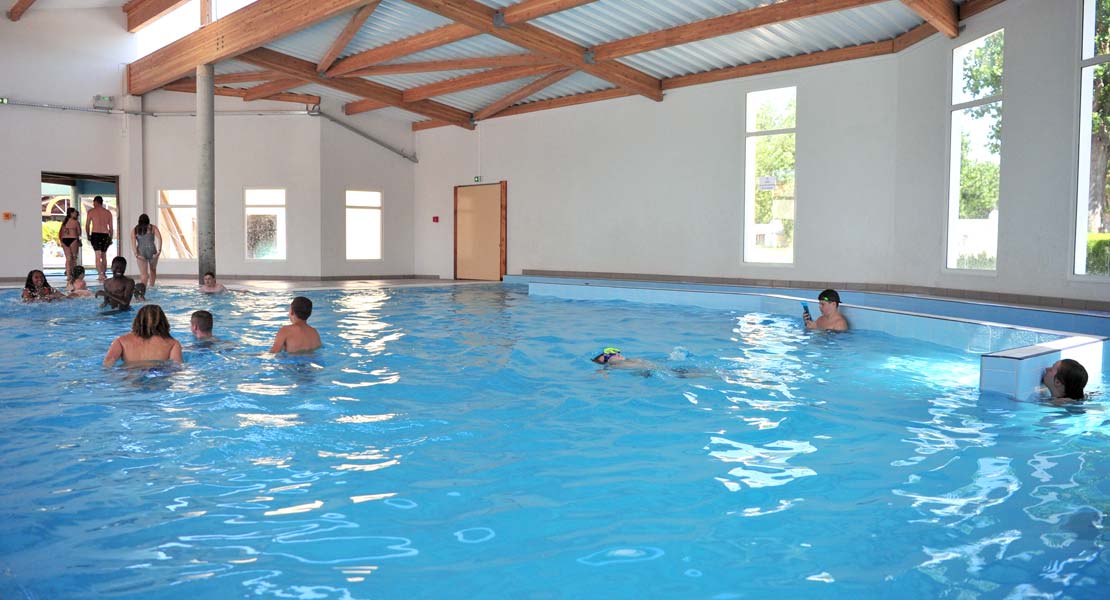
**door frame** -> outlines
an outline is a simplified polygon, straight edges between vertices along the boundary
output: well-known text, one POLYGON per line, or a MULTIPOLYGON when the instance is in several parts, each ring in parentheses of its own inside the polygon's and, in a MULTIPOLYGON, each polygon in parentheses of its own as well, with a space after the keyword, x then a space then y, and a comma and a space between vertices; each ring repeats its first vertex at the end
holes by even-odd
POLYGON ((453 271, 452 278, 457 280, 458 254, 458 194, 460 188, 494 185, 500 185, 500 197, 501 201, 500 212, 500 277, 501 281, 507 273, 507 181, 503 180, 497 183, 483 183, 455 186, 453 196, 453 271))

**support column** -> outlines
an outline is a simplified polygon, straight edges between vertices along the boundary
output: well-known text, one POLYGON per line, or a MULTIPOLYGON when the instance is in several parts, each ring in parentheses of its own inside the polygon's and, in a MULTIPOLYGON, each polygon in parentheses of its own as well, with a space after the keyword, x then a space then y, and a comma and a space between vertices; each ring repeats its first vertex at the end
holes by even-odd
POLYGON ((210 64, 196 67, 196 91, 197 109, 196 114, 198 155, 197 204, 197 237, 198 283, 202 283, 204 272, 216 272, 215 243, 215 212, 214 201, 215 189, 214 166, 214 67, 210 64))

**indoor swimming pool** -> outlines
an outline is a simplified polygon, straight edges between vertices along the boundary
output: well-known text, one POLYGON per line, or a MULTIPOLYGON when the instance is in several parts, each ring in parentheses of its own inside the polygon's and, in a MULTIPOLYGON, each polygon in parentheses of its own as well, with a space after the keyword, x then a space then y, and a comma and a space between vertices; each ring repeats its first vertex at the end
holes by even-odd
MULTIPOLYGON (((187 360, 182 368, 104 369, 99 366, 111 339, 129 330, 132 314, 100 315, 90 299, 26 306, 15 289, 0 291, 0 375, 0 598, 375 598, 1069 598, 1104 599, 1110 575, 1110 425, 1103 394, 1080 406, 1061 407, 979 393, 979 354, 872 331, 828 334, 803 330, 797 316, 679 306, 530 296, 524 285, 493 284, 308 291, 325 348, 310 356, 266 356, 293 293, 234 293, 210 297, 186 289, 159 288, 150 299, 164 307, 187 360), (189 313, 199 308, 214 313, 217 344, 199 346, 188 332, 189 313), (636 369, 604 369, 589 360, 607 345, 650 363, 636 369)), ((1088 388, 1107 390, 1106 375, 1088 388)))

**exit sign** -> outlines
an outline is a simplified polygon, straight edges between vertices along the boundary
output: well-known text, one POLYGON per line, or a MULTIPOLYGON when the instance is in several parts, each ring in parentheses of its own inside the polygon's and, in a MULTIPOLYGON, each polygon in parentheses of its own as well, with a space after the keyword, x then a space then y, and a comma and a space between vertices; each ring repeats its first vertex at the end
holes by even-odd
POLYGON ((474 176, 473 181, 476 183, 480 183, 482 179, 483 178, 479 175, 480 176, 474 176))

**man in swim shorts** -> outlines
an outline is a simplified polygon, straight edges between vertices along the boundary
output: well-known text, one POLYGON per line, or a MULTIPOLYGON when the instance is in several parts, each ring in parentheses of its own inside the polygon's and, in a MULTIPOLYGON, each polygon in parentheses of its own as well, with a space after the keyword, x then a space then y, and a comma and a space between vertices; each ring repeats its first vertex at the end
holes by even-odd
POLYGON ((103 206, 103 197, 98 195, 94 198, 93 207, 87 212, 86 233, 95 254, 96 267, 98 272, 98 281, 105 282, 107 270, 106 252, 111 245, 114 234, 114 229, 112 213, 103 206))
POLYGON ((127 263, 125 257, 118 256, 112 260, 113 277, 105 281, 102 290, 96 292, 96 297, 104 297, 104 302, 102 306, 109 306, 118 310, 129 310, 135 286, 134 280, 124 275, 127 263))

